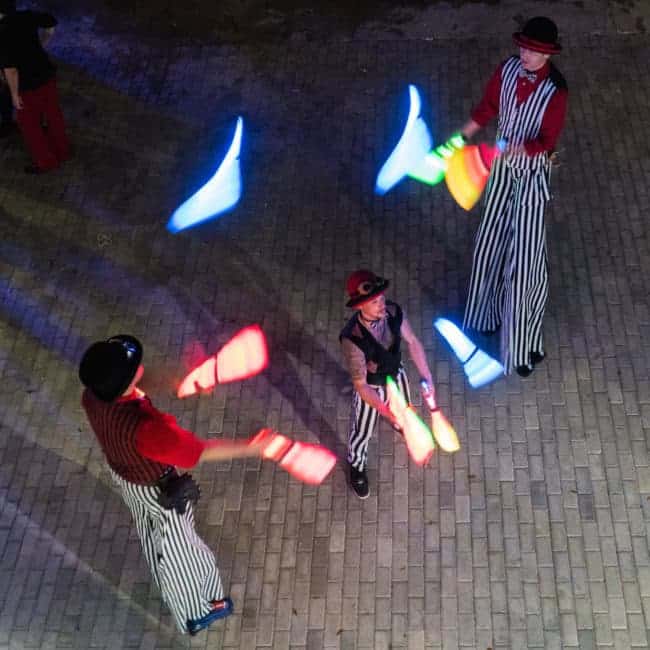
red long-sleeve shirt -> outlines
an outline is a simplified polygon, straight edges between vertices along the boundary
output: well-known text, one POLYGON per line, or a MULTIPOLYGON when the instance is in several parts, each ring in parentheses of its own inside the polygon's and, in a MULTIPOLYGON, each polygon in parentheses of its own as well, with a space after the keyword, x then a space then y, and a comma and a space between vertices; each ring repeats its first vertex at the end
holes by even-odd
POLYGON ((98 399, 90 389, 85 389, 82 396, 82 405, 88 416, 90 423, 112 469, 125 480, 138 484, 153 485, 171 465, 186 468, 192 467, 197 464, 207 443, 179 426, 173 416, 161 412, 154 407, 148 397, 136 390, 130 395, 108 403, 98 399))
MULTIPOLYGON (((530 156, 545 152, 553 152, 560 134, 564 125, 567 107, 568 91, 564 88, 558 88, 551 98, 544 114, 538 136, 534 139, 524 143, 525 152, 530 156)), ((483 128, 499 113, 502 69, 505 62, 498 66, 488 82, 483 97, 471 114, 472 119, 483 128)), ((547 62, 541 70, 536 71, 536 79, 532 82, 523 77, 518 77, 516 90, 518 105, 526 100, 549 74, 551 65, 547 62)))
POLYGON ((148 403, 147 408, 148 416, 139 426, 136 433, 136 448, 144 456, 156 461, 184 468, 189 468, 196 465, 206 445, 204 441, 197 437, 191 432, 180 427, 173 416, 160 412, 148 403))

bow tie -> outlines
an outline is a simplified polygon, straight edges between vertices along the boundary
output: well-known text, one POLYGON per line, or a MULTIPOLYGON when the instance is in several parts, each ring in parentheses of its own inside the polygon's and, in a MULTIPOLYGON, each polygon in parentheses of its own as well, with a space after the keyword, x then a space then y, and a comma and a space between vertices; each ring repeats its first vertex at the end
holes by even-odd
POLYGON ((519 77, 525 78, 531 83, 535 82, 536 78, 536 72, 531 72, 527 70, 522 67, 519 72, 519 77))

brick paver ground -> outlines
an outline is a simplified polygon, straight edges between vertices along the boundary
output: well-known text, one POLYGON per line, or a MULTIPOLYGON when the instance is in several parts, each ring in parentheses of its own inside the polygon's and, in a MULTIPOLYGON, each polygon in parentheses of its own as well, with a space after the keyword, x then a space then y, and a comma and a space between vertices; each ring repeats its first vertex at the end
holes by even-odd
POLYGON ((568 35, 560 65, 571 87, 569 119, 562 142, 562 165, 554 174, 548 231, 552 293, 545 323, 547 359, 529 379, 506 377, 480 390, 470 390, 458 364, 431 329, 434 316, 461 314, 478 211, 467 215, 454 205, 443 185, 431 188, 407 180, 382 199, 372 195, 375 173, 402 130, 409 81, 422 89, 425 114, 437 139, 459 127, 494 65, 511 51, 508 34, 469 39, 333 39, 326 33, 302 33, 257 46, 203 45, 102 32, 90 18, 70 22, 53 44, 76 158, 61 170, 38 179, 22 175, 26 157, 18 139, 2 142, 0 190, 0 648, 296 648, 495 648, 644 648, 650 635, 650 463, 650 343, 648 185, 649 38, 643 33, 568 35), (384 424, 370 447, 371 497, 362 503, 347 489, 341 465, 319 489, 299 484, 271 464, 249 460, 201 467, 198 528, 218 556, 237 614, 192 640, 177 635, 147 571, 128 512, 111 488, 103 461, 79 406, 78 359, 88 342, 115 333, 130 332, 145 342, 146 388, 156 404, 202 435, 245 437, 264 424, 344 453, 350 391, 336 336, 345 319, 343 284, 347 272, 367 265, 393 280, 392 295, 405 306, 429 353, 441 404, 457 428, 463 447, 454 457, 439 453, 425 470, 410 464, 404 446, 384 424), (271 368, 258 378, 182 402, 174 398, 173 387, 192 363, 250 322, 260 322, 271 340, 271 368), (242 202, 222 219, 173 237, 163 228, 172 210, 208 177, 224 152, 239 114, 245 118, 242 202))

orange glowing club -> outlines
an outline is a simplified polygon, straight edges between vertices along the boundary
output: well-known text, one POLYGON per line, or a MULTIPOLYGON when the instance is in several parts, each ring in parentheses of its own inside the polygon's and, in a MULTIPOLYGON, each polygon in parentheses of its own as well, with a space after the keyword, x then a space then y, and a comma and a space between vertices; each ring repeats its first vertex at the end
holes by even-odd
POLYGON ((252 325, 243 329, 237 334, 217 353, 216 362, 216 372, 217 382, 221 384, 248 378, 257 374, 266 368, 268 364, 268 354, 265 336, 259 325, 252 325))
POLYGON ((408 405, 404 397, 391 377, 387 377, 387 383, 388 405, 390 410, 403 432, 409 453, 414 462, 419 465, 425 465, 431 457, 435 449, 435 444, 431 433, 428 428, 416 413, 412 406, 408 405))
POLYGON ((436 441, 441 448, 446 452, 453 453, 460 449, 460 444, 456 432, 437 405, 434 393, 427 382, 423 380, 421 384, 424 399, 431 413, 432 430, 436 441))
POLYGON ((219 350, 217 354, 209 358, 187 375, 180 384, 177 394, 180 399, 197 393, 211 390, 217 383, 222 384, 249 378, 259 373, 268 366, 268 352, 264 333, 258 325, 252 325, 241 330, 219 350))
POLYGON ((501 145, 498 144, 492 147, 483 143, 477 145, 469 145, 455 151, 449 159, 445 179, 449 191, 458 204, 467 211, 471 210, 479 199, 487 182, 493 161, 501 152, 501 145))
POLYGON ((322 483, 336 464, 336 457, 332 452, 321 445, 294 441, 269 428, 265 428, 260 430, 256 436, 251 439, 250 443, 265 442, 265 446, 262 452, 262 457, 278 463, 280 467, 302 482, 315 485, 322 483))

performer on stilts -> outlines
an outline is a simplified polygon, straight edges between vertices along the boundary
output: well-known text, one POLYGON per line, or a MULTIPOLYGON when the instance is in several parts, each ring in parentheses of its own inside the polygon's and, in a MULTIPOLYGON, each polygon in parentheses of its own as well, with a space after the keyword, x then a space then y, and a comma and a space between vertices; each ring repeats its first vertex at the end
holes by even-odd
POLYGON ((261 455, 265 445, 223 440, 204 440, 178 426, 174 418, 155 409, 149 399, 137 386, 144 372, 141 362, 143 351, 140 342, 132 336, 120 335, 93 344, 84 354, 79 371, 81 382, 86 386, 82 398, 82 404, 109 466, 112 478, 132 514, 145 556, 155 581, 181 632, 194 634, 232 612, 233 603, 224 593, 214 554, 199 537, 194 528, 193 503, 199 498, 199 490, 189 474, 179 474, 175 467, 191 468, 200 463, 261 455))
POLYGON ((549 58, 561 50, 556 24, 546 17, 535 17, 528 21, 521 32, 512 34, 520 55, 510 57, 499 66, 491 78, 482 99, 461 131, 465 138, 470 138, 493 118, 498 115, 497 137, 508 142, 506 153, 495 160, 488 183, 483 214, 476 238, 468 298, 464 319, 464 328, 491 334, 501 327, 502 360, 507 375, 514 369, 525 378, 544 357, 542 323, 548 292, 547 256, 544 211, 550 198, 549 185, 552 154, 565 121, 568 93, 565 80, 549 58))

